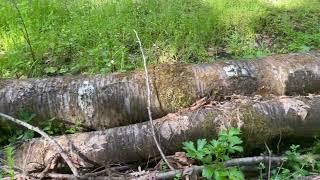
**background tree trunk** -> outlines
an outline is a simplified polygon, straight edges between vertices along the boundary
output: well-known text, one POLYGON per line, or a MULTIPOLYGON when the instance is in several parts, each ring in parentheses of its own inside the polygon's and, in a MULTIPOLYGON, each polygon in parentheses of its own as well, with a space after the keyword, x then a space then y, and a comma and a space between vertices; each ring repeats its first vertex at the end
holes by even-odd
MULTIPOLYGON (((214 138, 220 130, 232 127, 240 127, 242 130, 242 136, 245 141, 246 148, 264 147, 264 142, 277 138, 281 135, 282 139, 296 137, 305 137, 310 138, 320 134, 320 122, 318 117, 320 110, 320 96, 307 96, 305 97, 278 97, 268 100, 258 100, 244 97, 236 98, 210 108, 203 107, 194 111, 188 110, 173 114, 169 114, 162 118, 155 120, 154 122, 161 145, 164 151, 168 155, 180 150, 184 141, 195 140, 199 138, 214 138)), ((130 162, 144 160, 158 156, 158 151, 152 138, 148 122, 136 124, 99 131, 56 137, 56 140, 71 154, 71 158, 74 163, 80 167, 85 167, 102 166, 109 163, 130 162)), ((43 139, 34 139, 17 146, 16 145, 15 156, 16 165, 22 167, 25 161, 29 171, 40 169, 47 165, 53 155, 57 152, 56 147, 43 139)))
MULTIPOLYGON (((226 61, 209 64, 187 65, 163 65, 151 67, 149 71, 152 82, 152 111, 154 119, 188 106, 200 97, 209 96, 217 98, 232 94, 251 95, 256 94, 267 95, 271 94, 280 95, 288 95, 314 93, 318 92, 320 88, 320 53, 315 52, 311 53, 279 55, 264 58, 259 60, 241 61, 226 61)), ((0 112, 17 117, 20 112, 25 111, 35 113, 39 119, 46 120, 54 117, 72 123, 76 123, 94 129, 100 129, 121 126, 141 122, 147 120, 146 105, 146 92, 144 74, 140 70, 132 73, 117 73, 109 75, 58 77, 40 79, 14 80, 1 80, 0 85, 0 112)))

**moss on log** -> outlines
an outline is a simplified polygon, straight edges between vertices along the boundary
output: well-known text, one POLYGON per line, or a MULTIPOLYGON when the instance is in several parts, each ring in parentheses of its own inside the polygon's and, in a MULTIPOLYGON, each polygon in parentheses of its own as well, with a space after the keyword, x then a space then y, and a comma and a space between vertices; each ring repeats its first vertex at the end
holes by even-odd
MULTIPOLYGON (((188 106, 197 99, 206 96, 218 97, 235 94, 248 95, 260 94, 265 96, 270 94, 281 95, 287 95, 317 93, 320 88, 320 52, 311 53, 276 55, 257 60, 229 61, 218 62, 211 64, 179 65, 161 65, 150 68, 150 76, 152 80, 152 111, 154 119, 188 106)), ((20 112, 24 111, 35 113, 39 119, 44 120, 54 118, 60 119, 73 124, 79 124, 94 129, 100 129, 121 126, 141 122, 147 120, 146 105, 146 91, 144 74, 140 71, 129 73, 119 73, 108 75, 61 77, 57 77, 41 79, 13 80, 0 80, 0 112, 17 117, 20 112)))
MULTIPOLYGON (((154 121, 158 136, 164 151, 168 155, 180 150, 182 142, 202 138, 214 138, 220 130, 232 127, 240 127, 247 147, 264 147, 264 143, 280 135, 284 138, 297 137, 312 138, 316 135, 320 135, 320 122, 318 116, 320 109, 320 96, 306 96, 304 97, 277 97, 267 100, 257 100, 250 98, 243 97, 225 102, 214 107, 208 108, 203 107, 199 109, 191 111, 191 110, 168 115, 154 121)), ((109 163, 128 162, 139 161, 158 156, 158 151, 152 138, 148 122, 141 123, 99 131, 62 136, 55 138, 65 149, 70 155, 75 164, 82 168, 86 168, 96 166, 102 166, 109 163)), ((42 168, 47 165, 53 155, 57 153, 55 146, 43 139, 34 139, 16 146, 15 155, 16 165, 21 167, 26 160, 26 166, 29 171, 37 170, 42 168)))

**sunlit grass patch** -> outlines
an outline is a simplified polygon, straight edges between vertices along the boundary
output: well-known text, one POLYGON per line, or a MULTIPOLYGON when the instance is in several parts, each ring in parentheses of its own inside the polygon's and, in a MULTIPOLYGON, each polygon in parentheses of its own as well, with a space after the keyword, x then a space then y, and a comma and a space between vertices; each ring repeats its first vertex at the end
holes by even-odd
POLYGON ((307 51, 319 48, 320 20, 320 2, 313 0, 236 0, 232 1, 216 0, 178 0, 174 1, 164 0, 73 0, 69 1, 55 0, 18 0, 17 4, 27 28, 36 57, 35 66, 30 66, 34 62, 22 31, 22 25, 21 18, 12 4, 13 1, 0 1, 0 50, 6 53, 0 57, 0 70, 1 76, 17 77, 22 76, 38 76, 87 73, 105 73, 132 70, 141 66, 141 61, 137 44, 133 32, 133 28, 139 33, 149 60, 152 63, 174 62, 191 63, 207 62, 217 58, 250 58, 267 55, 273 53, 281 53, 301 51, 307 51))

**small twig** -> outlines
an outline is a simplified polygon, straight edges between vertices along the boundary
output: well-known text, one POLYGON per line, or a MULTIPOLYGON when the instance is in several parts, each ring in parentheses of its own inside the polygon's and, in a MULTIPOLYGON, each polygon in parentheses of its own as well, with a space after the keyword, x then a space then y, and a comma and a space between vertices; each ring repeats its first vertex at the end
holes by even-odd
POLYGON ((38 128, 18 119, 12 117, 8 115, 1 113, 0 112, 0 116, 17 124, 25 127, 31 130, 36 132, 42 136, 49 141, 57 146, 59 150, 59 153, 61 156, 65 161, 69 167, 75 177, 79 176, 77 168, 75 167, 69 157, 68 157, 59 143, 48 135, 48 134, 38 128))
POLYGON ((27 42, 28 46, 29 46, 33 61, 33 62, 30 69, 33 69, 34 64, 37 62, 36 58, 32 45, 28 31, 24 20, 21 12, 18 6, 16 1, 15 0, 11 0, 12 3, 14 7, 17 11, 19 17, 21 21, 22 29, 23 34, 25 39, 27 42))
POLYGON ((147 93, 147 107, 148 113, 151 129, 152 134, 153 138, 158 150, 159 150, 160 154, 162 158, 170 169, 173 170, 175 169, 170 165, 170 164, 166 158, 165 154, 164 154, 158 141, 156 137, 155 129, 154 128, 152 116, 151 109, 151 95, 150 84, 147 67, 147 61, 143 51, 142 44, 137 32, 134 30, 133 30, 135 34, 139 44, 140 50, 141 51, 144 64, 145 77, 146 81, 147 93))
POLYGON ((285 162, 281 162, 280 168, 279 166, 278 169, 276 176, 274 177, 277 178, 280 172, 282 167, 283 167, 284 163, 285 162))
MULTIPOLYGON (((271 176, 271 159, 269 159, 268 168, 268 180, 270 180, 271 176)), ((271 157, 272 153, 271 151, 265 141, 265 145, 269 154, 269 157, 271 157)))
POLYGON ((255 157, 250 157, 238 158, 232 159, 225 162, 224 161, 224 165, 227 167, 236 166, 250 166, 261 163, 262 162, 267 162, 280 163, 286 160, 286 158, 281 156, 280 157, 262 156, 253 156, 255 157))
POLYGON ((280 149, 280 144, 282 139, 282 135, 281 130, 279 131, 280 135, 279 140, 277 144, 277 153, 279 153, 280 149))
POLYGON ((93 177, 99 176, 104 174, 109 171, 119 171, 126 170, 130 168, 129 166, 119 166, 121 167, 116 167, 106 168, 100 171, 91 173, 86 173, 85 175, 81 176, 80 177, 80 178, 93 177))
POLYGON ((57 160, 58 160, 60 154, 56 154, 55 156, 51 157, 47 166, 37 177, 39 177, 40 180, 43 179, 50 169, 51 167, 56 165, 57 164, 57 160))
POLYGON ((34 177, 25 175, 23 174, 15 174, 14 177, 5 177, 1 179, 4 180, 13 180, 11 179, 18 180, 27 180, 36 179, 34 177))
POLYGON ((208 103, 208 101, 207 97, 205 97, 201 99, 192 104, 190 108, 187 109, 194 111, 192 110, 194 110, 198 109, 202 106, 208 103))

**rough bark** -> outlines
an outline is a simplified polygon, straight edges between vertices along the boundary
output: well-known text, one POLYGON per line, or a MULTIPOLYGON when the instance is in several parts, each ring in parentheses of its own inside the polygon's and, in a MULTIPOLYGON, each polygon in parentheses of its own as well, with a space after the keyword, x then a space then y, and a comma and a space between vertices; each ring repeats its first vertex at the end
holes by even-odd
MULTIPOLYGON (((168 115, 154 121, 160 141, 162 147, 167 155, 180 150, 182 142, 189 140, 195 140, 199 138, 214 138, 219 130, 231 127, 241 127, 243 138, 247 147, 253 148, 258 147, 264 147, 264 143, 281 134, 282 139, 289 137, 299 137, 312 138, 316 135, 320 135, 320 122, 318 116, 320 109, 320 96, 310 96, 306 97, 278 97, 268 100, 258 100, 242 97, 238 99, 234 99, 212 108, 202 108, 191 111, 190 110, 168 115)), ((156 148, 150 132, 150 128, 148 122, 144 122, 127 126, 113 128, 102 131, 75 134, 66 136, 56 137, 57 142, 64 147, 70 154, 72 160, 80 167, 102 166, 110 163, 139 161, 158 156, 158 151, 156 148)), ((43 168, 57 151, 54 145, 51 144, 43 139, 34 139, 16 147, 15 156, 16 165, 21 166, 26 159, 28 171, 43 168)))
MULTIPOLYGON (((217 97, 234 94, 249 95, 257 94, 266 95, 270 94, 281 95, 316 93, 320 88, 320 53, 314 51, 313 53, 293 54, 271 56, 258 60, 236 61, 226 61, 209 64, 187 65, 163 65, 150 68, 150 75, 153 83, 152 88, 152 112, 154 118, 158 118, 187 106, 200 97, 208 96, 217 97)), ((107 75, 65 77, 57 77, 41 79, 13 80, 0 80, 0 112, 16 117, 22 111, 35 113, 39 119, 45 120, 54 117, 72 123, 81 124, 90 128, 98 129, 122 126, 147 120, 146 105, 147 100, 144 75, 142 71, 129 73, 119 73, 107 75)))

